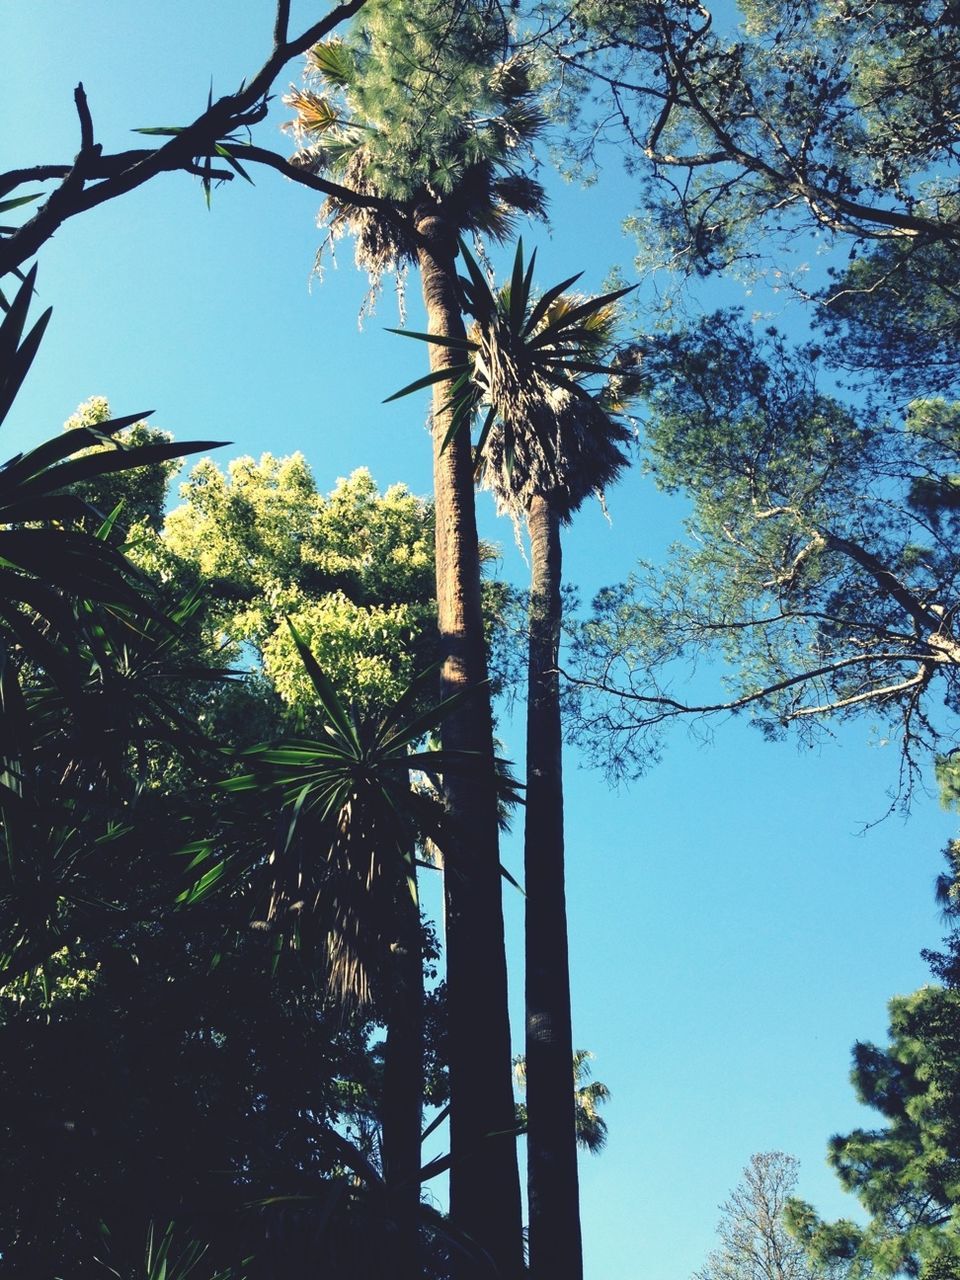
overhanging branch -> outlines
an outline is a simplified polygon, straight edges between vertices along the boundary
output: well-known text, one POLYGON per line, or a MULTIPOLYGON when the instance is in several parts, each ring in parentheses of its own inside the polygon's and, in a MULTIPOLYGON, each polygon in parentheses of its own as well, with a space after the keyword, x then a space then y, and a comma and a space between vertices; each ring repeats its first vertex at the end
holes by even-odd
MULTIPOLYGON (((197 161, 216 156, 216 144, 266 118, 269 91, 283 67, 360 10, 366 0, 345 0, 294 39, 288 40, 289 0, 277 0, 273 49, 259 71, 235 93, 222 97, 158 148, 133 150, 105 156, 94 139, 94 126, 82 84, 74 94, 80 125, 80 148, 72 164, 44 164, 0 174, 0 196, 31 182, 60 181, 29 221, 0 239, 0 276, 16 269, 32 257, 66 220, 138 187, 163 172, 197 172, 197 161)), ((378 202, 306 172, 301 173, 276 153, 239 144, 234 139, 233 145, 245 159, 271 167, 314 189, 358 205, 382 207, 378 202)), ((230 175, 213 174, 207 168, 206 177, 225 177, 230 175)))

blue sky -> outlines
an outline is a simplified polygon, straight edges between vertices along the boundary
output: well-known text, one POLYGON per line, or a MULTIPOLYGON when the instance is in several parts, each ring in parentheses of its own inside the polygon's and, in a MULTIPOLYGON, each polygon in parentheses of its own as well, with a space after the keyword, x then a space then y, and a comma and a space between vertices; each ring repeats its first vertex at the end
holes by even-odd
MULTIPOLYGON (((611 1087, 609 1148, 581 1166, 588 1280, 685 1280, 712 1246, 718 1207, 753 1151, 781 1149, 800 1157, 802 1194, 832 1216, 851 1209, 823 1162, 828 1135, 872 1120, 855 1105, 847 1077, 853 1040, 884 1037, 887 999, 929 979, 918 950, 940 940, 931 887, 956 822, 921 794, 908 821, 896 816, 862 834, 885 810, 897 770, 896 747, 877 745, 865 719, 814 750, 764 742, 739 720, 716 724, 709 745, 676 727, 661 762, 639 784, 617 791, 568 760, 568 860, 576 1044, 596 1053, 595 1073, 611 1087)), ((53 320, 20 402, 5 428, 7 453, 49 436, 87 396, 105 394, 118 414, 156 408, 155 423, 179 436, 233 440, 219 457, 303 450, 324 488, 359 466, 369 466, 381 487, 402 480, 420 494, 430 490, 426 400, 383 405, 383 398, 418 375, 422 350, 383 332, 398 321, 390 285, 361 332, 357 320, 365 290, 346 240, 322 281, 311 280, 317 199, 267 172, 217 191, 209 213, 195 180, 171 175, 65 225, 40 256, 39 303, 54 306, 53 320)), ((109 151, 137 144, 130 127, 183 123, 204 105, 212 74, 215 93, 236 87, 265 57, 273 24, 270 0, 155 0, 152 4, 32 0, 0 9, 0 37, 8 51, 0 93, 0 168, 70 158, 78 146, 71 89, 84 80, 99 138, 109 151)), ((546 284, 582 269, 584 287, 596 289, 614 264, 632 278, 632 247, 618 227, 635 202, 631 182, 614 157, 588 192, 550 178, 552 225, 524 231, 546 284)), ((682 504, 662 497, 636 469, 609 496, 612 524, 587 508, 566 535, 565 569, 584 597, 626 575, 637 557, 656 558, 681 531, 682 504)), ((478 496, 481 535, 502 547, 502 572, 522 583, 526 570, 508 524, 496 521, 488 495, 478 496)), ((507 891, 515 1028, 520 1029, 522 899, 507 891)), ((505 720, 506 753, 522 760, 521 726, 505 720)), ((707 308, 730 299, 732 286, 712 286, 699 301, 707 308)), ((514 871, 522 864, 516 837, 503 855, 514 871)), ((285 147, 269 121, 257 141, 285 147)), ((294 25, 313 16, 303 3, 294 5, 294 25)))

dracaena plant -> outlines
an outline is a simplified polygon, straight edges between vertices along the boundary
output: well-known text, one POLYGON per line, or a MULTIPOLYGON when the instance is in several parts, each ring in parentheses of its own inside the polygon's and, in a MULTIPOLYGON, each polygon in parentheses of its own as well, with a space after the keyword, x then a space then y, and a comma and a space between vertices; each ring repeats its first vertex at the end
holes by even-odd
MULTIPOLYGON (((88 667, 84 647, 88 638, 79 602, 88 602, 128 619, 156 615, 135 570, 107 536, 118 513, 97 512, 71 488, 76 484, 218 446, 216 441, 163 442, 128 448, 122 442, 121 431, 148 416, 140 412, 97 425, 71 429, 11 458, 0 467, 0 653, 5 681, 3 719, 9 724, 18 699, 17 671, 25 662, 43 671, 64 691, 76 690, 88 667)), ((50 317, 49 308, 26 333, 27 314, 36 279, 36 268, 29 271, 0 324, 0 425, 6 418, 29 370, 50 317)))
POLYGON ((270 856, 265 922, 276 930, 277 948, 320 945, 317 953, 332 995, 348 1004, 368 1002, 392 937, 393 920, 404 897, 416 905, 418 852, 427 840, 442 850, 446 837, 443 807, 431 782, 452 771, 468 774, 476 763, 469 753, 422 747, 461 698, 460 694, 425 707, 426 696, 438 677, 436 666, 419 675, 392 705, 361 711, 345 702, 323 671, 303 637, 288 623, 311 685, 320 732, 315 738, 290 738, 248 749, 242 757, 253 768, 220 784, 227 793, 260 796, 265 788, 279 793, 283 806, 278 838, 270 856))

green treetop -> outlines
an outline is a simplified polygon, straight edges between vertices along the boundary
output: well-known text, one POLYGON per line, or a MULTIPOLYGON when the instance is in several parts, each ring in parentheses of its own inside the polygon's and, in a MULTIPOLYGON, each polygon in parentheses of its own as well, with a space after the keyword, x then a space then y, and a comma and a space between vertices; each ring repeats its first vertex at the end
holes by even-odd
MULTIPOLYGON (((759 336, 734 317, 717 314, 690 331, 651 345, 644 364, 650 387, 649 468, 660 487, 690 496, 689 542, 676 546, 666 567, 641 566, 629 583, 600 593, 592 618, 578 634, 580 673, 589 699, 600 698, 616 727, 613 762, 629 766, 646 730, 677 714, 745 710, 774 735, 789 726, 810 731, 829 717, 879 712, 901 736, 909 767, 919 748, 943 747, 939 697, 951 708, 957 705, 960 646, 954 632, 957 529, 956 479, 960 464, 957 407, 944 401, 916 402, 902 421, 845 405, 820 388, 820 354, 814 346, 792 353, 775 329, 759 336), (731 687, 723 692, 701 682, 670 696, 663 691, 674 661, 680 655, 727 663, 731 687)), ((610 753, 609 736, 597 749, 610 753)))
POLYGON ((243 661, 243 646, 252 646, 264 676, 287 704, 310 701, 310 689, 285 619, 289 617, 310 646, 327 675, 346 696, 367 705, 397 696, 416 672, 432 659, 435 643, 431 506, 398 484, 381 495, 368 471, 360 469, 323 496, 302 454, 279 460, 266 453, 259 461, 241 457, 229 465, 226 475, 210 460, 199 463, 182 488, 183 504, 168 516, 159 553, 207 584, 212 628, 235 661, 243 661))
POLYGON ((879 1112, 884 1124, 876 1129, 858 1129, 830 1140, 829 1159, 845 1188, 855 1194, 869 1214, 866 1226, 847 1220, 824 1222, 809 1204, 795 1200, 787 1207, 790 1227, 805 1245, 811 1261, 819 1267, 840 1264, 851 1280, 872 1276, 914 1275, 924 1280, 954 1280, 960 1273, 960 1086, 957 1065, 960 1054, 960 991, 953 987, 930 986, 890 1002, 890 1044, 885 1048, 863 1043, 855 1045, 852 1078, 859 1100, 879 1112))
POLYGON ((832 239, 837 237, 957 246, 960 236, 960 182, 953 125, 959 91, 955 71, 960 43, 960 16, 952 0, 922 0, 906 5, 888 0, 859 5, 846 0, 741 0, 742 23, 735 27, 707 5, 681 0, 605 3, 583 0, 562 15, 552 39, 558 53, 597 85, 601 103, 583 136, 585 149, 606 135, 625 146, 632 161, 643 161, 647 212, 634 221, 645 251, 652 233, 673 261, 699 271, 724 268, 734 262, 753 266, 800 227, 832 239))

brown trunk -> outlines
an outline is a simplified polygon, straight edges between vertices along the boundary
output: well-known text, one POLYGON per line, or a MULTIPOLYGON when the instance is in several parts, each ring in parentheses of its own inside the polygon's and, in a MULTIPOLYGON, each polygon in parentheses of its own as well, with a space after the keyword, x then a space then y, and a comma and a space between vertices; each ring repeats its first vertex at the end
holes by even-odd
POLYGON ((389 1253, 384 1262, 383 1276, 404 1280, 422 1275, 420 1220, 420 1185, 423 1088, 423 1044, 424 1002, 422 948, 419 909, 403 885, 397 907, 400 926, 391 958, 390 998, 385 1049, 382 1110, 383 1167, 389 1216, 392 1226, 387 1242, 389 1253))
MULTIPOLYGON (((522 1273, 522 1224, 517 1163, 500 874, 493 740, 480 595, 480 574, 470 442, 466 430, 441 449, 450 424, 449 383, 443 382, 434 391, 433 431, 438 619, 441 647, 443 696, 469 689, 469 696, 445 719, 442 730, 443 749, 471 753, 469 765, 446 772, 443 792, 452 832, 444 858, 451 1120, 450 1206, 452 1223, 490 1258, 499 1276, 513 1280, 522 1273)), ((424 242, 418 256, 430 333, 462 338, 464 329, 456 292, 455 241, 443 219, 429 215, 417 223, 424 242)), ((456 359, 456 354, 431 343, 431 367, 436 370, 456 359)), ((464 1263, 464 1275, 480 1277, 490 1271, 464 1263)))
POLYGON ((528 1127, 527 1145, 530 1271, 535 1280, 582 1280, 582 1265, 564 868, 562 744, 557 664, 561 621, 561 554, 559 520, 546 498, 534 497, 528 512, 532 568, 528 692, 525 837, 526 1067, 528 1127))

